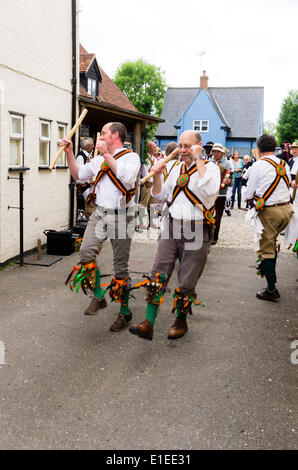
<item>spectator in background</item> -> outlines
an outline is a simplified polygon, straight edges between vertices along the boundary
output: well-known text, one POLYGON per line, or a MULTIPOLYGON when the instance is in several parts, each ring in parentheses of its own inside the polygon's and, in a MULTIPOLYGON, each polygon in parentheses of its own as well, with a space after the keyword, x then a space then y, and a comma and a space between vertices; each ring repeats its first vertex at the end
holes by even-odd
POLYGON ((298 161, 298 140, 291 145, 291 157, 289 161, 290 170, 292 175, 292 171, 294 163, 296 162, 297 165, 298 161))
POLYGON ((228 173, 232 171, 232 167, 230 163, 225 157, 226 149, 219 143, 215 143, 212 150, 212 154, 213 156, 211 161, 215 163, 220 169, 220 190, 217 198, 215 202, 215 228, 212 243, 210 244, 215 245, 218 240, 221 222, 222 217, 225 206, 226 200, 226 196, 228 188, 231 184, 231 174, 228 173))
MULTIPOLYGON (((90 205, 86 205, 85 202, 87 197, 92 191, 93 187, 92 183, 92 179, 85 181, 76 180, 77 186, 77 221, 87 221, 95 208, 95 204, 91 201, 90 205)), ((91 137, 86 137, 81 140, 80 145, 80 150, 76 158, 78 165, 84 165, 87 163, 89 163, 93 156, 94 142, 91 137)))
POLYGON ((211 159, 212 157, 212 150, 214 143, 212 141, 208 141, 203 147, 205 152, 205 156, 207 160, 211 159))
POLYGON ((239 152, 235 151, 232 157, 233 159, 234 172, 233 175, 234 181, 232 193, 232 198, 231 209, 235 208, 234 207, 236 192, 237 190, 237 196, 238 208, 241 209, 241 196, 242 176, 242 172, 244 167, 244 163, 242 159, 240 159, 239 154, 239 152))
POLYGON ((278 158, 280 158, 286 162, 288 164, 291 157, 290 150, 290 144, 288 143, 283 143, 281 144, 281 148, 282 152, 278 155, 278 158))
MULTIPOLYGON (((242 187, 246 187, 248 178, 249 177, 249 173, 248 169, 252 166, 253 162, 251 160, 249 155, 245 155, 243 158, 244 164, 244 166, 242 174, 242 187)), ((247 211, 249 207, 249 201, 246 201, 246 205, 245 209, 242 209, 247 211)))
POLYGON ((224 147, 225 151, 225 157, 229 163, 230 165, 231 174, 230 176, 231 182, 227 189, 226 196, 225 207, 224 209, 227 216, 231 216, 232 214, 230 210, 232 193, 232 186, 233 188, 232 181, 232 176, 234 169, 233 165, 233 161, 231 157, 229 156, 228 155, 229 151, 230 150, 224 147))

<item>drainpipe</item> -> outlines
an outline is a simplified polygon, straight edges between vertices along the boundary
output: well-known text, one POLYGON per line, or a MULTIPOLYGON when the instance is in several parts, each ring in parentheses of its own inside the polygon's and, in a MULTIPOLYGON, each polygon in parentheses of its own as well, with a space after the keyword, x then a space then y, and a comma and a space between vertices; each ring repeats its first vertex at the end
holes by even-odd
MULTIPOLYGON (((77 0, 72 0, 72 82, 72 114, 71 118, 73 127, 76 121, 77 97, 77 25, 76 16, 77 14, 76 9, 77 0)), ((69 185, 70 191, 70 205, 69 224, 69 228, 72 229, 74 225, 74 196, 75 182, 71 176, 69 185)), ((74 155, 76 155, 76 141, 75 134, 72 138, 73 147, 74 155)))

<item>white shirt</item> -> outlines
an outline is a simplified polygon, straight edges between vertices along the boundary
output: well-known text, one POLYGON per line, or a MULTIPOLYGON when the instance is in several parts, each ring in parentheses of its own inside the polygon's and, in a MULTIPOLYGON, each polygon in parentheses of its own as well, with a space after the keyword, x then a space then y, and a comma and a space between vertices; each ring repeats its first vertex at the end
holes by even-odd
POLYGON ((292 176, 293 174, 295 177, 298 170, 298 157, 294 157, 293 161, 295 162, 293 164, 290 172, 292 176))
MULTIPOLYGON (((291 176, 292 174, 295 178, 298 171, 298 157, 294 157, 294 161, 293 165, 291 169, 291 176)), ((294 200, 295 204, 298 204, 298 188, 296 191, 295 202, 294 200)), ((292 187, 291 191, 291 195, 293 195, 293 193, 294 189, 292 187)), ((295 182, 295 179, 294 180, 295 182)))
MULTIPOLYGON (((84 165, 84 159, 82 155, 78 155, 76 158, 77 161, 79 165, 84 165)), ((90 157, 92 153, 93 152, 89 153, 86 150, 82 149, 81 148, 81 153, 82 151, 85 155, 87 159, 90 159, 90 157)))
MULTIPOLYGON (((203 178, 199 178, 198 173, 194 173, 190 178, 188 185, 188 188, 197 196, 208 210, 214 206, 219 191, 220 181, 220 171, 217 165, 211 162, 206 165, 206 172, 203 178)), ((190 202, 182 189, 169 209, 171 216, 176 219, 193 220, 202 220, 204 217, 202 210, 190 202)), ((153 196, 157 202, 170 202, 172 199, 172 195, 178 179, 180 175, 181 167, 183 163, 182 162, 171 171, 171 172, 165 183, 163 183, 161 191, 159 194, 153 196)), ((196 164, 194 162, 191 167, 196 164)))
MULTIPOLYGON (((252 164, 247 185, 246 195, 246 199, 252 199, 255 195, 262 197, 277 176, 276 169, 269 163, 261 159, 252 164)), ((265 203, 265 206, 274 205, 274 204, 288 202, 290 199, 290 192, 286 185, 285 181, 281 178, 277 186, 265 203)), ((273 155, 264 157, 270 159, 279 165, 280 159, 273 155)), ((285 166, 286 170, 286 174, 290 182, 290 170, 287 164, 285 166)))
MULTIPOLYGON (((122 193, 110 179, 108 175, 104 175, 95 187, 96 200, 96 204, 108 209, 116 209, 133 206, 135 203, 134 196, 127 205, 125 203, 125 199, 122 193)), ((140 160, 138 154, 132 152, 123 156, 117 160, 117 172, 116 176, 121 182, 127 190, 133 189, 136 183, 137 176, 140 169, 140 160)), ((84 165, 80 165, 79 172, 79 180, 87 180, 93 176, 97 175, 101 168, 102 163, 106 161, 103 156, 99 155, 84 165)), ((116 149, 113 156, 126 148, 121 149, 116 149)))

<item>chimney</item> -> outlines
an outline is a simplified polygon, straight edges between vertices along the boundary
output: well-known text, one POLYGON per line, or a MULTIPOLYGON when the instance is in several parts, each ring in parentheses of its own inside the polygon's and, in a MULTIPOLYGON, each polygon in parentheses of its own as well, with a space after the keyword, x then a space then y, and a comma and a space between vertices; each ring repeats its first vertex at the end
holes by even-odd
POLYGON ((207 90, 208 88, 208 76, 206 76, 206 72, 204 69, 202 77, 201 75, 200 78, 200 89, 204 88, 205 89, 207 90))

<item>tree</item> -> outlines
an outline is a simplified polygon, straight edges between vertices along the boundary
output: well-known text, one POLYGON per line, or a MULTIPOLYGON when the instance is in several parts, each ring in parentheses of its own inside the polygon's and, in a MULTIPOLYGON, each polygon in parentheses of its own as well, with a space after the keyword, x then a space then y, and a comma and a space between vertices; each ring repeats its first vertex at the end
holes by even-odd
MULTIPOLYGON (((115 84, 120 88, 140 112, 159 117, 162 109, 166 91, 166 84, 163 72, 157 67, 148 63, 142 59, 140 59, 135 62, 128 61, 119 66, 116 72, 114 80, 115 84)), ((152 125, 147 128, 145 137, 150 139, 154 137, 156 125, 152 125)))
POLYGON ((264 134, 268 134, 272 135, 276 137, 276 122, 271 121, 268 121, 264 122, 264 134))
POLYGON ((298 90, 290 90, 288 97, 284 101, 282 105, 280 114, 277 126, 277 131, 278 143, 280 144, 284 142, 293 142, 298 139, 298 90))

